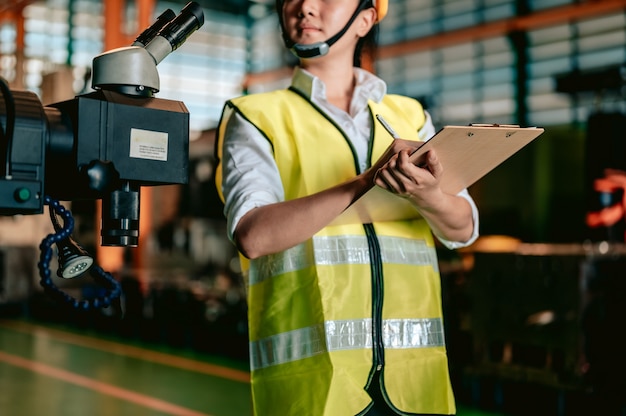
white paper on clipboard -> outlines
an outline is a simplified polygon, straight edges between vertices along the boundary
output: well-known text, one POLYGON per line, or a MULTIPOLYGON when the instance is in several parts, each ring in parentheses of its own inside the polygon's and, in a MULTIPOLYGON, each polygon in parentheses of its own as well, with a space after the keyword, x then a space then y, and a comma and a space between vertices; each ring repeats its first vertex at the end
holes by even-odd
MULTIPOLYGON (((418 165, 429 150, 434 149, 444 169, 440 185, 445 192, 455 194, 470 186, 543 133, 544 128, 501 125, 474 124, 467 126, 446 126, 411 155, 411 160, 418 165)), ((397 220, 419 217, 413 205, 404 198, 391 195, 387 191, 375 186, 335 220, 332 224, 362 223, 397 220)))

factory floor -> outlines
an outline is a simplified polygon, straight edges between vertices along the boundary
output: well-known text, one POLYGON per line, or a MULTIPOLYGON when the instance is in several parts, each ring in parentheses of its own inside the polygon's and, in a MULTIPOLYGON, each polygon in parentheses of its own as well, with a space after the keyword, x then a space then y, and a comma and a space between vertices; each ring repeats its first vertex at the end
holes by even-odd
MULTIPOLYGON (((249 376, 244 362, 202 354, 182 348, 137 342, 105 336, 92 330, 22 319, 0 319, 0 407, 2 416, 126 416, 178 415, 183 416, 235 416, 250 415, 249 376)), ((496 416, 500 414, 481 411, 465 406, 459 406, 457 416, 496 416)))

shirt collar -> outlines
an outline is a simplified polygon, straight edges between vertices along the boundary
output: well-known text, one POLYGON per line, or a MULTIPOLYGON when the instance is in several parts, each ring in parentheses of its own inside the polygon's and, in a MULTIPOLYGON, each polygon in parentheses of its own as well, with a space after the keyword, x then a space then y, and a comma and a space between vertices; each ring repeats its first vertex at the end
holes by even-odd
MULTIPOLYGON (((387 90, 386 83, 380 78, 365 70, 354 67, 356 83, 353 96, 353 105, 357 102, 362 102, 366 103, 371 100, 377 103, 381 101, 387 90)), ((296 67, 293 74, 291 86, 303 94, 312 101, 321 100, 326 100, 326 89, 324 84, 320 79, 304 69, 300 67, 296 67)))

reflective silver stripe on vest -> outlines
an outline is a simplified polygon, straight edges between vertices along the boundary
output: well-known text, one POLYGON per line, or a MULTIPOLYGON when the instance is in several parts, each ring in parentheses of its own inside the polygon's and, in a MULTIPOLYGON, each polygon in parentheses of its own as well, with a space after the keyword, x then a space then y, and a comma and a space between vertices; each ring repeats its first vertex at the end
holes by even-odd
MULTIPOLYGON (((303 269, 314 265, 369 264, 369 249, 366 236, 321 236, 280 253, 270 255, 251 261, 249 275, 249 284, 254 285, 274 276, 303 269)), ((422 265, 431 265, 438 271, 438 266, 435 247, 429 247, 423 240, 383 236, 379 240, 383 263, 422 265)))
MULTIPOLYGON (((359 320, 328 321, 322 324, 279 334, 250 343, 250 363, 253 370, 291 362, 332 351, 372 348, 372 322, 370 318, 359 320)), ((392 319, 383 321, 383 339, 385 348, 398 349, 440 347, 445 345, 442 319, 392 319)))

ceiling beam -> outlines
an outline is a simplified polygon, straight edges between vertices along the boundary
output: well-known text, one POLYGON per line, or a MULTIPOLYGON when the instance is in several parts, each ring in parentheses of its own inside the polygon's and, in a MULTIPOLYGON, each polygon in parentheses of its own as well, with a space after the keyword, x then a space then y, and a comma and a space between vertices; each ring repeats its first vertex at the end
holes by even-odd
POLYGON ((0 0, 0 21, 3 20, 8 16, 12 17, 16 13, 21 13, 22 9, 29 5, 29 4, 34 3, 35 0, 0 0))

